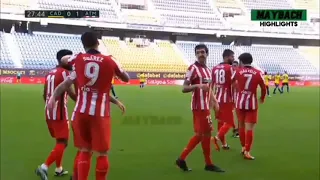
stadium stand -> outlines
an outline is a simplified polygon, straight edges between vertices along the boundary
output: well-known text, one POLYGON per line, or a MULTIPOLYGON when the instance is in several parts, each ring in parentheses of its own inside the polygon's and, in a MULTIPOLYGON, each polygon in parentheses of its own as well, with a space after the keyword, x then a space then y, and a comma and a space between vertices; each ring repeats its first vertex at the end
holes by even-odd
POLYGON ((15 37, 17 45, 21 51, 22 57, 22 63, 25 68, 38 69, 49 69, 54 67, 57 63, 55 57, 55 56, 59 49, 65 48, 69 49, 75 52, 75 53, 83 51, 83 48, 80 40, 80 36, 74 35, 53 34, 41 33, 40 34, 36 33, 34 35, 30 35, 21 33, 17 33, 12 35, 16 36, 15 37))
POLYGON ((190 27, 194 28, 197 27, 208 28, 225 29, 221 19, 216 12, 214 12, 207 0, 152 0, 155 8, 159 13, 164 20, 165 21, 165 25, 170 26, 190 27))
POLYGON ((21 11, 22 11, 30 7, 31 1, 32 0, 1 0, 0 3, 1 10, 6 9, 21 11))
POLYGON ((314 14, 319 16, 319 1, 313 0, 294 0, 295 6, 295 8, 300 9, 307 9, 309 14, 314 14))
POLYGON ((129 10, 123 9, 122 8, 121 13, 125 22, 129 23, 138 24, 153 24, 158 25, 160 22, 160 20, 155 17, 152 12, 151 12, 147 10, 129 10))
POLYGON ((169 43, 162 42, 156 43, 152 43, 148 46, 142 47, 138 47, 136 42, 125 41, 121 41, 117 38, 106 38, 106 37, 102 39, 107 48, 108 52, 114 56, 124 67, 127 71, 140 72, 140 71, 145 72, 185 72, 187 65, 183 63, 183 59, 179 58, 174 60, 177 56, 172 48, 169 43))
MULTIPOLYGON (((234 51, 235 52, 235 56, 236 58, 239 54, 235 46, 231 46, 218 44, 208 43, 203 43, 206 44, 209 50, 208 65, 211 68, 216 65, 222 62, 222 54, 225 49, 230 49, 234 51)), ((195 58, 194 47, 199 44, 199 42, 177 41, 177 44, 180 49, 180 50, 184 52, 185 56, 189 61, 190 63, 194 63, 195 62, 195 58)))
POLYGON ((320 54, 319 50, 320 51, 319 47, 311 47, 303 46, 299 47, 300 52, 305 58, 309 60, 318 71, 319 74, 320 64, 319 60, 320 54))
POLYGON ((237 9, 241 9, 239 4, 237 0, 216 0, 214 1, 216 6, 216 7, 221 8, 226 8, 237 9))
POLYGON ((14 68, 14 64, 11 58, 9 49, 8 48, 5 42, 4 37, 4 33, 2 32, 0 32, 0 49, 1 47, 0 56, 0 68, 14 68))
POLYGON ((290 74, 317 74, 318 72, 314 66, 300 54, 297 50, 292 47, 288 46, 241 46, 242 52, 250 52, 253 56, 258 66, 267 71, 271 73, 276 73, 280 72, 281 73, 286 70, 290 74))
POLYGON ((291 9, 291 5, 289 4, 287 0, 270 0, 266 1, 262 0, 241 0, 245 6, 249 11, 252 9, 275 9, 275 6, 278 9, 291 9))

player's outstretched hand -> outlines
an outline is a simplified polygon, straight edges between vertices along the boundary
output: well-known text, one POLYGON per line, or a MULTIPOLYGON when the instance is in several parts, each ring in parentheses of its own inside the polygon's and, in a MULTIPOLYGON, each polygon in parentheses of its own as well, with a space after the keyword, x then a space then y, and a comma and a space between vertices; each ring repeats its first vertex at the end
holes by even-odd
POLYGON ((199 84, 198 87, 199 88, 205 91, 209 91, 209 85, 207 84, 199 84))
POLYGON ((126 108, 123 103, 118 100, 116 104, 120 109, 122 112, 122 114, 125 114, 126 108))

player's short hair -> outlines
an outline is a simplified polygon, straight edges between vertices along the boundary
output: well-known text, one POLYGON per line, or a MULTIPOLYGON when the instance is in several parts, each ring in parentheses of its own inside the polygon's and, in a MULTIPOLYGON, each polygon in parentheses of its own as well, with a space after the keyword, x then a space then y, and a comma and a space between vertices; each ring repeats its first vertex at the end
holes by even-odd
POLYGON ((61 49, 63 50, 59 50, 56 55, 56 60, 57 58, 58 62, 60 62, 62 58, 63 57, 67 55, 71 55, 74 53, 70 50, 66 49, 61 49))
POLYGON ((197 45, 196 45, 194 50, 196 54, 197 49, 198 50, 201 49, 205 49, 206 54, 210 53, 209 52, 208 47, 204 44, 199 44, 197 45))
POLYGON ((86 48, 90 48, 95 47, 98 43, 98 39, 97 35, 93 32, 86 32, 82 34, 81 39, 82 43, 85 49, 86 48))
POLYGON ((251 64, 253 62, 253 58, 251 54, 249 53, 242 53, 238 58, 240 62, 241 60, 242 64, 251 64))
POLYGON ((234 55, 234 52, 233 51, 229 49, 225 49, 223 52, 223 55, 222 53, 223 58, 234 55))
POLYGON ((233 61, 232 65, 233 64, 239 65, 238 64, 240 63, 237 61, 233 61))

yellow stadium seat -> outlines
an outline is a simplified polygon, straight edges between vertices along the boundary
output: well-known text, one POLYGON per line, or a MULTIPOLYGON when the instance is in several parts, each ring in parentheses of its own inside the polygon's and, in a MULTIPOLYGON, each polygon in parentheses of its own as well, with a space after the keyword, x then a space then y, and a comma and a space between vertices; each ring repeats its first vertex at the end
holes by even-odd
POLYGON ((305 58, 309 60, 313 65, 319 69, 319 64, 320 64, 319 60, 320 56, 320 48, 318 47, 305 47, 301 46, 303 47, 299 47, 299 51, 303 54, 305 58))
POLYGON ((141 72, 169 72, 184 73, 187 67, 187 66, 181 56, 179 56, 169 41, 165 42, 161 41, 147 47, 140 48, 136 46, 135 42, 127 42, 127 43, 117 40, 113 39, 103 38, 103 41, 107 48, 110 54, 112 54, 124 67, 128 71, 141 72), (123 43, 125 44, 125 46, 122 44, 123 43))

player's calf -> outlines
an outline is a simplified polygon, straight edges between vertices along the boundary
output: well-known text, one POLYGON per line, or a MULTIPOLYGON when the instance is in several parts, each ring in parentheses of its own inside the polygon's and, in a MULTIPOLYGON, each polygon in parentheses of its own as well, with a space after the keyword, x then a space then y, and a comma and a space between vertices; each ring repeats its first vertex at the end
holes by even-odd
POLYGON ((253 141, 253 131, 255 124, 253 123, 245 123, 246 132, 245 141, 245 147, 244 158, 249 160, 253 160, 255 159, 250 153, 253 141))
POLYGON ((60 138, 62 139, 57 139, 56 141, 57 145, 55 151, 56 149, 56 161, 55 161, 56 163, 55 176, 63 176, 68 174, 68 171, 64 170, 62 166, 62 161, 65 149, 68 145, 68 139, 60 138))
POLYGON ((85 149, 80 149, 79 157, 78 162, 78 179, 88 179, 90 168, 91 158, 92 154, 91 150, 85 149))
POLYGON ((97 157, 96 166, 96 180, 105 180, 108 172, 109 167, 109 163, 108 159, 107 152, 103 152, 98 154, 100 155, 97 157))

